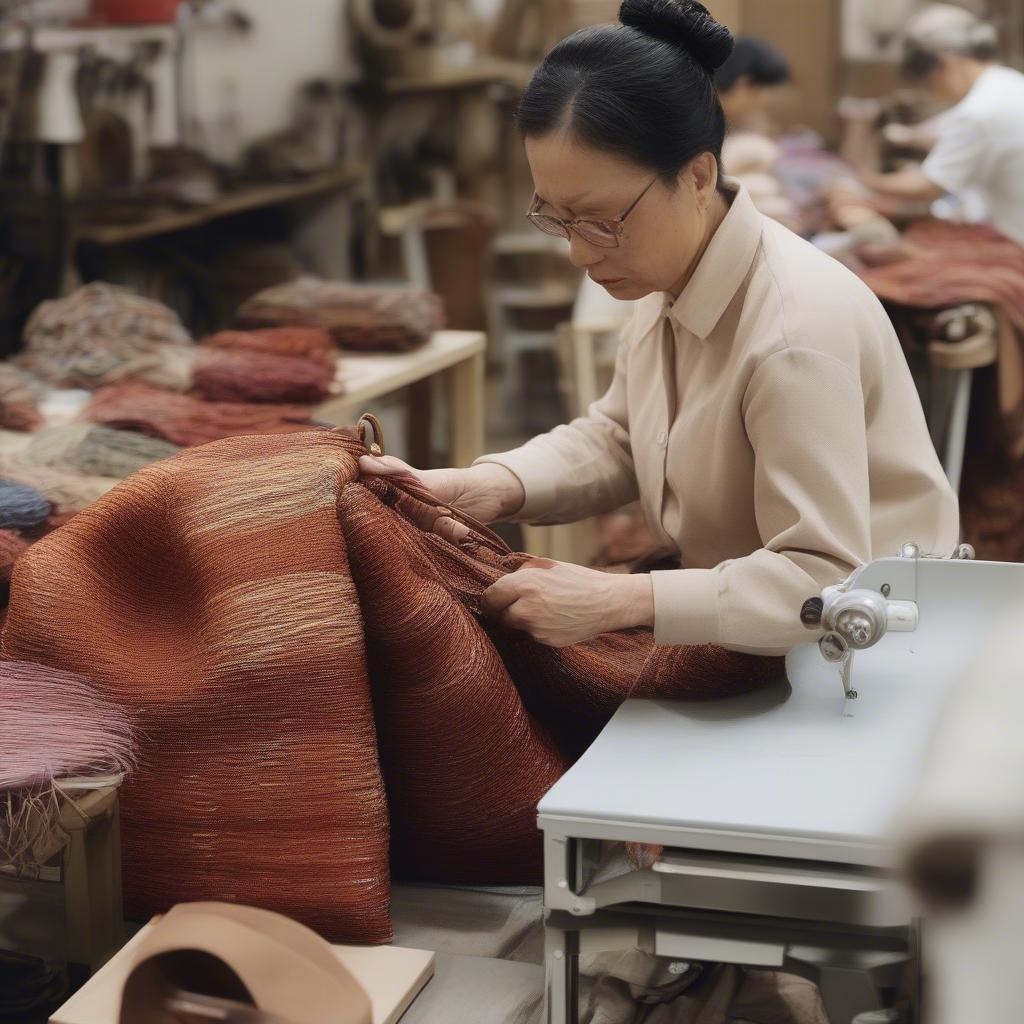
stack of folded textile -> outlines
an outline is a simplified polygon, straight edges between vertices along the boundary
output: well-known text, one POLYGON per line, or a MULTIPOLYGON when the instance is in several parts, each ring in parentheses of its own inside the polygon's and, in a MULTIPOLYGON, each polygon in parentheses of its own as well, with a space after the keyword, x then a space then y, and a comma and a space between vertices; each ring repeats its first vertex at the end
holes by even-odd
POLYGON ((249 328, 288 326, 316 327, 328 331, 342 350, 363 351, 371 350, 398 351, 411 349, 424 342, 443 325, 443 312, 440 298, 432 292, 408 287, 367 286, 306 277, 261 291, 240 306, 237 316, 239 326, 249 328))

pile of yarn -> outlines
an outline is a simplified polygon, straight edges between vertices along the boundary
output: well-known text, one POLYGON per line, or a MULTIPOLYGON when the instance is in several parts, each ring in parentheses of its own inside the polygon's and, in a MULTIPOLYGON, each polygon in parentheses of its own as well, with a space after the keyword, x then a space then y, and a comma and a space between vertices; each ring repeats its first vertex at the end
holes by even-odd
POLYGON ((16 360, 22 368, 57 386, 90 388, 123 379, 139 379, 182 391, 189 384, 188 357, 193 351, 190 336, 175 313, 162 304, 106 283, 98 282, 86 285, 69 296, 42 303, 24 328, 24 352, 16 360))
POLYGON ((164 304, 98 281, 66 297, 42 303, 25 326, 23 354, 0 365, 0 602, 17 558, 29 543, 58 528, 126 477, 189 446, 241 434, 293 432, 308 428, 313 406, 340 389, 336 379, 339 350, 328 331, 301 326, 252 331, 224 331, 196 346, 176 314, 164 304))
POLYGON ((30 374, 7 362, 0 362, 0 427, 13 430, 34 430, 42 424, 43 418, 39 410, 39 404, 46 390, 44 383, 30 374))
POLYGON ((211 402, 292 402, 313 404, 321 402, 330 394, 335 375, 333 367, 308 358, 276 354, 240 348, 209 348, 197 350, 193 370, 193 393, 211 402))
POLYGON ((130 431, 117 430, 88 423, 75 423, 48 428, 31 435, 21 457, 35 465, 91 476, 123 479, 147 465, 176 454, 181 448, 166 441, 130 431))
POLYGON ((265 290, 248 299, 239 309, 236 318, 239 326, 249 328, 288 326, 316 327, 327 331, 342 350, 366 350, 399 351, 411 349, 428 340, 432 332, 443 326, 443 309, 441 299, 434 293, 416 288, 361 285, 304 277, 265 290))
MULTIPOLYGON (((45 302, 35 311, 24 332, 25 351, 18 359, 19 366, 57 387, 82 387, 90 389, 128 381, 140 382, 175 392, 190 392, 213 401, 292 402, 320 403, 331 393, 335 366, 325 358, 324 338, 265 337, 257 338, 250 344, 195 346, 175 313, 160 303, 104 283, 92 283, 65 298, 45 302), (309 358, 302 350, 314 351, 316 358, 309 358)), ((0 378, 0 400, 3 396, 3 378, 0 378)), ((39 424, 29 422, 24 430, 39 424)))
POLYGON ((83 414, 91 422, 123 430, 133 430, 186 447, 204 444, 214 440, 232 436, 296 432, 310 429, 311 413, 307 406, 288 404, 221 402, 207 402, 193 396, 177 394, 137 384, 123 384, 99 389, 83 414))
POLYGON ((30 487, 43 496, 57 514, 79 512, 114 487, 120 481, 113 478, 88 475, 33 464, 23 455, 0 454, 0 479, 30 487))
POLYGON ((53 511, 53 506, 39 491, 30 486, 7 479, 0 478, 0 530, 18 530, 35 528, 46 522, 53 511))

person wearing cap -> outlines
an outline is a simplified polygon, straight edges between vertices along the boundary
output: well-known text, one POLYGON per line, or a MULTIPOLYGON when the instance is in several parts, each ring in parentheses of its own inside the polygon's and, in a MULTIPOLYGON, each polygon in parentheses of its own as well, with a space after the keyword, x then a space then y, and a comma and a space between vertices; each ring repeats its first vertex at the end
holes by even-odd
MULTIPOLYGON (((639 501, 656 542, 681 567, 631 575, 614 575, 567 563, 536 560, 496 582, 482 597, 484 612, 552 647, 572 644, 611 630, 649 627, 661 645, 718 644, 740 651, 779 654, 814 637, 799 621, 802 603, 876 556, 896 553, 910 539, 932 554, 951 555, 959 542, 958 502, 942 472, 900 343, 880 303, 851 271, 757 210, 744 187, 719 172, 725 120, 713 77, 733 50, 731 33, 694 0, 624 0, 617 25, 588 27, 557 43, 533 75, 516 114, 536 190, 527 215, 537 229, 569 240, 569 259, 616 298, 635 300, 632 318, 622 333, 612 385, 586 414, 509 452, 482 456, 472 467, 416 471, 395 459, 363 457, 364 474, 413 473, 441 501, 486 522, 510 520, 544 524, 576 521, 639 501)), ((465 540, 466 528, 444 516, 434 528, 451 541, 465 540)))
POLYGON ((970 220, 987 221, 997 230, 1024 246, 1024 74, 994 62, 998 40, 994 27, 968 11, 949 4, 931 4, 909 21, 903 41, 902 74, 922 87, 934 99, 951 107, 929 124, 936 140, 922 166, 885 174, 862 171, 862 180, 886 208, 886 201, 933 201, 949 193, 960 200, 970 220))

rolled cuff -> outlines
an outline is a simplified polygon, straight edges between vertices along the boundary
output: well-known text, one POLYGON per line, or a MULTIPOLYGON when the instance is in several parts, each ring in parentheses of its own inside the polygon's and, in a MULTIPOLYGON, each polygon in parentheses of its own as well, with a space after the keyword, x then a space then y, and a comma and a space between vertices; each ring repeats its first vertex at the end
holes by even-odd
POLYGON ((523 486, 525 497, 524 503, 517 512, 504 518, 509 522, 542 522, 555 506, 557 497, 556 484, 552 474, 535 455, 520 449, 504 453, 481 456, 473 462, 473 466, 490 463, 502 466, 514 473, 523 486))
POLYGON ((720 604, 719 586, 720 574, 716 569, 682 569, 651 572, 655 615, 654 634, 656 643, 663 645, 695 645, 721 642, 720 604))

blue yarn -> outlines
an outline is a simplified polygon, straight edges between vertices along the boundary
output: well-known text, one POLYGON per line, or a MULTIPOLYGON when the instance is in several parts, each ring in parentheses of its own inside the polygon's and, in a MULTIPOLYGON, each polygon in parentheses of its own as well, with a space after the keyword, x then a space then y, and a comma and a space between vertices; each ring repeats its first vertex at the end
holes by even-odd
POLYGON ((6 529, 31 528, 43 523, 52 513, 52 506, 41 493, 32 487, 7 480, 0 480, 0 528, 6 529))

